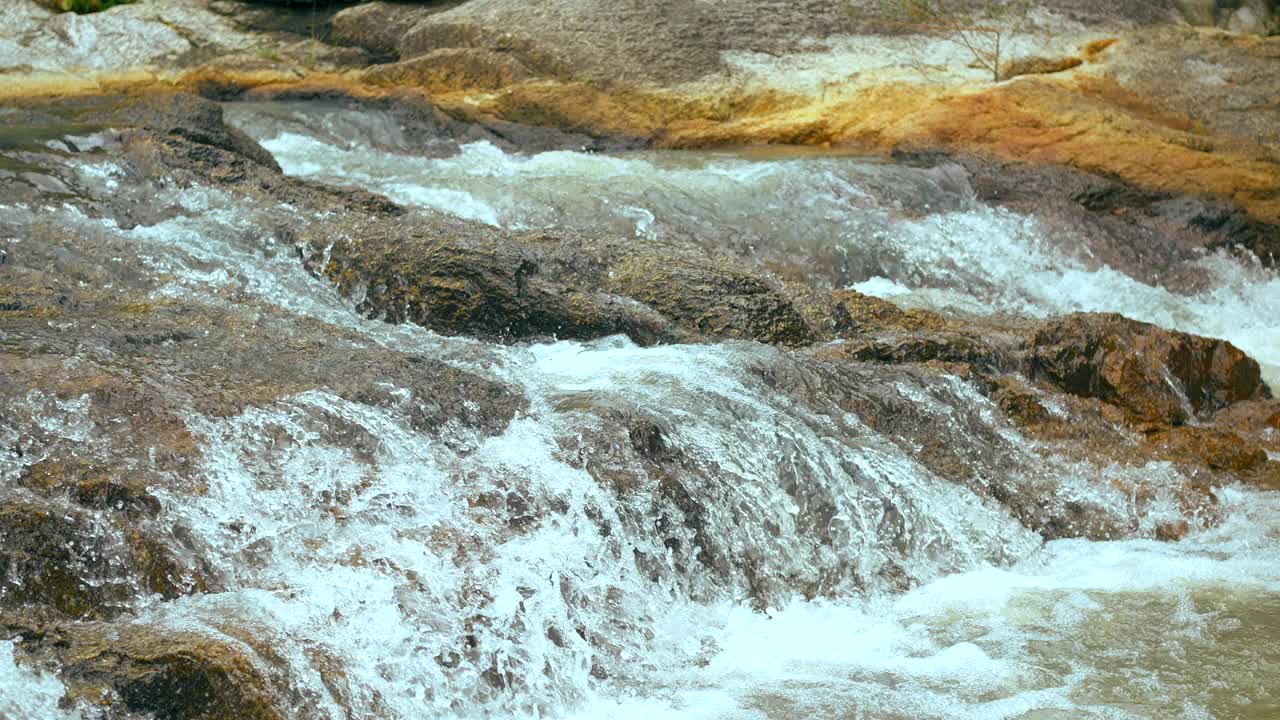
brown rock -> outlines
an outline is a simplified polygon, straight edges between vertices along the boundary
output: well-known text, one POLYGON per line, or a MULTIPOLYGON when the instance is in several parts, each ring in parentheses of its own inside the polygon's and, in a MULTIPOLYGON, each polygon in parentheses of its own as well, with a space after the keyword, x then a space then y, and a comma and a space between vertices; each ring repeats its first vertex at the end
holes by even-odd
POLYGON ((886 332, 865 336, 855 337, 824 349, 824 353, 841 356, 859 361, 897 364, 938 362, 961 364, 986 371, 993 371, 999 368, 1003 361, 1003 353, 982 338, 963 332, 886 332))
POLYGON ((1024 428, 1042 426, 1052 421, 1053 417, 1039 396, 1017 378, 1005 377, 997 381, 996 388, 992 398, 1007 417, 1017 426, 1024 428))
POLYGON ((926 310, 910 309, 904 310, 890 302, 850 290, 839 290, 831 294, 832 307, 829 311, 833 330, 837 336, 844 337, 883 330, 919 331, 929 329, 933 330, 942 329, 946 323, 940 315, 926 310))
POLYGON ((731 263, 710 258, 695 249, 629 240, 624 244, 583 237, 544 233, 514 237, 493 227, 421 214, 412 222, 369 219, 318 225, 300 234, 309 269, 334 281, 344 294, 355 297, 364 312, 395 322, 412 321, 439 331, 506 340, 543 336, 586 338, 623 333, 644 344, 688 338, 695 334, 794 345, 812 341, 812 332, 785 292, 768 278, 731 263))
POLYGON ((81 114, 81 119, 117 128, 124 127, 146 128, 231 152, 278 172, 279 168, 271 154, 242 132, 224 123, 222 109, 218 103, 187 93, 153 93, 138 96, 122 97, 113 103, 104 98, 86 99, 87 107, 81 114))
POLYGON ((357 46, 383 56, 398 56, 401 38, 416 22, 430 14, 448 9, 458 3, 454 2, 423 4, 409 4, 382 2, 370 2, 342 10, 332 18, 333 39, 338 42, 357 46))
POLYGON ((128 552, 98 531, 91 515, 54 506, 10 500, 0 502, 0 576, 6 579, 0 587, 0 607, 31 607, 36 611, 46 609, 75 618, 111 618, 126 610, 134 600, 136 579, 120 556, 128 552))
POLYGON ((637 304, 597 292, 558 287, 539 276, 539 264, 535 252, 496 229, 447 218, 433 218, 428 221, 410 222, 364 219, 311 228, 300 235, 308 268, 336 283, 340 291, 354 298, 363 311, 391 322, 411 321, 440 332, 468 334, 491 339, 512 340, 536 336, 585 338, 625 332, 643 343, 672 337, 662 322, 637 304), (317 248, 329 249, 322 257, 317 248))
POLYGON ((1213 418, 1213 425, 1237 433, 1280 457, 1280 400, 1262 400, 1238 403, 1219 411, 1213 418))
POLYGON ((644 303, 701 334, 713 337, 739 338, 784 345, 802 345, 812 341, 812 332, 792 302, 777 288, 762 277, 724 262, 661 255, 636 255, 626 258, 610 268, 610 287, 619 293, 644 303))
POLYGON ((60 679, 68 688, 68 696, 117 714, 135 713, 166 720, 281 720, 290 717, 311 718, 314 702, 295 703, 287 680, 277 677, 263 657, 268 648, 254 649, 254 645, 266 645, 263 634, 242 628, 243 640, 132 623, 37 624, 12 614, 0 616, 0 625, 20 637, 19 646, 32 657, 60 666, 60 679), (294 706, 288 714, 283 708, 294 706))
POLYGON ((1262 383, 1259 365, 1228 342, 1163 330, 1113 314, 1077 314, 1045 322, 1029 339, 1026 362, 1029 377, 1047 381, 1073 395, 1097 398, 1124 408, 1135 421, 1180 424, 1199 414, 1207 414, 1238 401, 1270 397, 1270 390, 1262 383))
POLYGON ((363 77, 369 84, 398 87, 409 86, 445 91, 461 87, 496 90, 528 78, 531 74, 517 59, 505 54, 473 48, 443 48, 411 59, 391 64, 374 66, 365 72, 363 77))
POLYGON ((1028 56, 1013 59, 1002 65, 1000 72, 1001 79, 1005 80, 1022 75, 1059 73, 1079 66, 1084 63, 1079 57, 1060 57, 1052 58, 1040 56, 1028 56))
POLYGON ((1227 471, 1237 477, 1247 476, 1262 468, 1268 461, 1267 453, 1256 444, 1247 441, 1235 433, 1214 428, 1190 427, 1174 427, 1155 430, 1145 435, 1145 442, 1151 446, 1155 457, 1183 464, 1202 465, 1212 470, 1227 471))
POLYGON ((18 480, 21 485, 46 494, 67 493, 81 505, 100 510, 120 510, 131 516, 153 516, 160 511, 160 504, 148 491, 148 482, 139 475, 117 476, 111 472, 110 466, 75 457, 64 459, 46 457, 24 469, 18 480))

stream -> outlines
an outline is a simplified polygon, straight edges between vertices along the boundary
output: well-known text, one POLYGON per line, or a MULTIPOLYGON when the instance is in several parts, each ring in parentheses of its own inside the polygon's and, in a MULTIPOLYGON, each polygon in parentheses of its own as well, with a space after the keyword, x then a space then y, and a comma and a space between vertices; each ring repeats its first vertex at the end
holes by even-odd
MULTIPOLYGON (((269 228, 298 211, 266 202, 252 206, 212 186, 132 186, 111 163, 84 154, 74 160, 84 186, 173 208, 168 220, 128 227, 68 204, 2 207, 8 223, 53 223, 133 249, 139 271, 156 281, 151 296, 270 318, 282 327, 331 328, 354 348, 413 353, 517 389, 528 405, 497 435, 458 426, 415 428, 403 409, 311 389, 225 416, 191 409, 183 420, 201 452, 201 492, 161 494, 160 522, 177 530, 219 577, 219 592, 138 599, 129 621, 217 634, 232 623, 268 639, 296 687, 298 717, 340 718, 905 719, 1266 719, 1280 716, 1280 494, 1235 485, 1219 492, 1222 522, 1178 540, 1041 540, 990 497, 937 477, 911 453, 821 392, 800 401, 775 389, 800 370, 784 350, 749 342, 641 347, 623 337, 501 345, 365 318, 327 283, 307 273, 269 228), (678 455, 661 475, 618 444, 608 418, 646 417, 678 455), (675 483, 687 518, 682 526, 656 501, 675 483)), ((488 142, 465 143, 455 155, 412 148, 378 112, 293 103, 228 104, 228 120, 259 140, 289 175, 382 194, 399 204, 513 230, 560 228, 702 244, 830 289, 850 288, 906 306, 963 314, 1043 317, 1077 311, 1114 311, 1164 327, 1228 339, 1258 360, 1269 384, 1280 382, 1280 274, 1234 256, 1208 253, 1190 262, 1204 280, 1183 293, 1145 283, 1097 261, 1086 236, 978 201, 959 167, 919 168, 839 154, 675 151, 510 153, 488 142)), ((1097 503, 1147 531, 1175 511, 1171 496, 1138 503, 1118 481, 1154 481, 1177 472, 1169 463, 1100 466, 1054 457, 994 418, 992 404, 969 381, 868 372, 866 380, 974 445, 979 473, 1003 473, 1018 487, 1052 486, 1064 501, 1097 503)), ((0 641, 0 718, 97 718, 90 706, 65 704, 57 677, 12 661, 13 644, 0 641)), ((87 406, 31 391, 21 412, 54 442, 96 447, 87 406)), ((25 432, 0 417, 0 438, 25 432)), ((409 401, 410 391, 388 384, 388 395, 409 401)), ((31 457, 0 473, 8 482, 31 457)))

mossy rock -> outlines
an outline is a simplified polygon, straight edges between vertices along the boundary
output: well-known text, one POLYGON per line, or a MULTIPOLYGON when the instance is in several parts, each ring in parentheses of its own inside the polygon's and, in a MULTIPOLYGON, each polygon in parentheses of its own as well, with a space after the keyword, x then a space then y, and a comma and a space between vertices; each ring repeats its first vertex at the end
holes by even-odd
POLYGON ((46 4, 55 10, 62 12, 71 12, 79 14, 93 13, 108 9, 117 5, 131 4, 134 0, 45 0, 46 4))
POLYGON ((107 618, 115 616, 129 606, 136 593, 126 568, 111 560, 115 549, 95 529, 92 520, 85 515, 17 501, 9 501, 0 506, 0 577, 18 580, 0 589, 0 607, 38 606, 50 608, 61 614, 75 618, 107 618))

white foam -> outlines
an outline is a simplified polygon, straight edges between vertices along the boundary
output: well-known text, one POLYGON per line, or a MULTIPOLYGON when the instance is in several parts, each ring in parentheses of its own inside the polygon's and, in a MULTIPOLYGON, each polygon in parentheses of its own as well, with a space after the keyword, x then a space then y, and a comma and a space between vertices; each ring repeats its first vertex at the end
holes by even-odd
POLYGON ((24 664, 19 664, 14 653, 14 642, 0 639, 0 718, 19 720, 84 720, 85 716, 78 707, 62 708, 60 703, 67 690, 57 677, 24 664))
MULTIPOLYGON (((1280 384, 1280 316, 1270 310, 1280 306, 1280 275, 1255 264, 1244 263, 1221 253, 1209 255, 1197 263, 1211 280, 1208 290, 1189 295, 1174 294, 1162 287, 1146 284, 1105 266, 1094 269, 1072 254, 1072 244, 1049 243, 1050 230, 1034 219, 1000 209, 976 208, 962 213, 945 213, 902 223, 881 233, 874 243, 899 257, 898 273, 913 279, 914 292, 894 295, 895 302, 933 307, 953 307, 973 313, 1002 312, 1042 317, 1073 312, 1114 312, 1168 328, 1229 340, 1263 364, 1265 378, 1273 385, 1280 384)), ((1085 252, 1083 243, 1075 245, 1074 252, 1085 252)))
MULTIPOLYGON (((896 599, 878 602, 802 603, 760 614, 735 607, 713 637, 717 652, 702 668, 672 671, 669 684, 683 688, 662 698, 598 699, 573 717, 731 718, 882 717, 1004 719, 1057 709, 1067 717, 1134 718, 1165 717, 1210 717, 1202 666, 1170 666, 1148 695, 1148 710, 1132 712, 1090 696, 1099 685, 1128 683, 1123 665, 1113 666, 1073 639, 1097 623, 1153 625, 1178 642, 1210 648, 1229 641, 1239 624, 1229 616, 1260 601, 1274 603, 1280 588, 1278 501, 1274 494, 1228 489, 1223 500, 1233 513, 1225 526, 1172 544, 1146 541, 1091 542, 1071 540, 1049 543, 1041 553, 1007 569, 984 568, 937 579, 896 599), (1200 594, 1225 591, 1239 598, 1225 610, 1200 594)), ((1132 651, 1162 651, 1142 644, 1162 641, 1136 632, 1129 637, 1132 651)), ((1261 667, 1241 672, 1266 687, 1270 671, 1261 667)))
POLYGON ((912 289, 902 284, 881 276, 875 276, 864 281, 852 284, 850 288, 866 295, 887 299, 912 293, 912 289))

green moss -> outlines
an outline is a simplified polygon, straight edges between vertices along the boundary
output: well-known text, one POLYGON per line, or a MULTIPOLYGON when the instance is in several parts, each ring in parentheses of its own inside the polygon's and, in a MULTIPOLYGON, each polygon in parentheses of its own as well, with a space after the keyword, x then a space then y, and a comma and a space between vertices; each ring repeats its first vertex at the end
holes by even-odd
POLYGON ((269 48, 261 48, 257 50, 257 55, 262 59, 278 63, 283 61, 283 59, 277 51, 269 48))
POLYGON ((55 0, 55 6, 59 11, 81 14, 96 12, 107 9, 116 5, 130 4, 134 0, 55 0))

